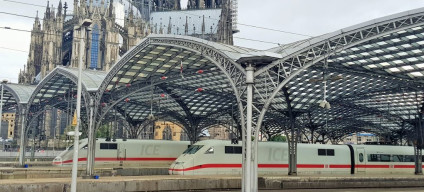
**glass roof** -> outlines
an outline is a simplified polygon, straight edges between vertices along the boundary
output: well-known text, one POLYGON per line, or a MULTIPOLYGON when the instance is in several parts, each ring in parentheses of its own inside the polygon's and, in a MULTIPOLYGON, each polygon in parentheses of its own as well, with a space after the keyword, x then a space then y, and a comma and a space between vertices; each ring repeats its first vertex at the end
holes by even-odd
MULTIPOLYGON (((323 129, 353 131, 350 127, 355 127, 359 130, 365 130, 379 132, 388 132, 401 128, 402 123, 407 122, 412 127, 420 112, 424 95, 423 91, 424 79, 424 56, 423 52, 424 38, 424 24, 407 26, 382 35, 376 35, 368 40, 351 46, 346 45, 341 47, 338 51, 324 54, 324 59, 316 61, 314 65, 299 73, 287 83, 293 108, 302 114, 310 113, 312 122, 323 129), (326 85, 325 98, 331 105, 331 109, 324 109, 318 106, 324 100, 324 89, 326 85)), ((411 21, 420 21, 418 13, 422 14, 423 9, 418 9, 367 22, 331 33, 281 46, 268 50, 280 54, 291 57, 300 56, 302 60, 306 54, 316 54, 324 48, 319 46, 321 42, 325 46, 334 46, 330 40, 334 40, 350 33, 364 35, 365 32, 377 34, 376 23, 381 22, 383 27, 398 25, 410 16, 412 17, 411 21), (307 50, 311 52, 300 52, 307 50)), ((271 106, 271 111, 287 111, 287 105, 282 93, 278 93, 271 106)), ((265 95, 272 91, 266 83, 256 85, 257 95, 265 95)), ((277 76, 263 74, 259 77, 264 82, 280 81, 277 76)), ((273 74, 283 74, 279 72, 288 69, 275 67, 271 68, 268 67, 269 71, 279 71, 273 74)), ((280 127, 272 131, 281 132, 284 128, 280 127)), ((256 100, 263 100, 261 96, 256 96, 256 100)))

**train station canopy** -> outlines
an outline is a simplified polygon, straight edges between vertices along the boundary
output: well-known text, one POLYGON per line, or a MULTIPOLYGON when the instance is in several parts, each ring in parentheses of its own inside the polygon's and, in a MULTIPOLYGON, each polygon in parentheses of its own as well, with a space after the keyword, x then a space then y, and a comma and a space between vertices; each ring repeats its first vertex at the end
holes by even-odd
POLYGON ((169 119, 188 127, 201 124, 205 127, 209 124, 213 124, 223 120, 218 117, 226 116, 227 120, 232 113, 238 113, 236 97, 228 77, 243 76, 243 67, 235 62, 243 54, 254 50, 202 40, 202 39, 184 36, 168 35, 149 35, 139 44, 123 56, 108 74, 100 89, 101 102, 103 107, 116 104, 117 110, 122 112, 127 119, 132 122, 141 122, 153 116, 169 119), (225 69, 230 69, 230 73, 225 69))
MULTIPOLYGON (((36 87, 30 96, 28 103, 29 110, 28 115, 34 117, 43 112, 46 107, 54 107, 72 113, 72 108, 75 108, 75 104, 77 92, 78 72, 78 68, 62 67, 57 67, 44 78, 41 81, 36 87)), ((83 106, 81 114, 85 115, 88 108, 89 99, 93 96, 89 94, 95 94, 98 90, 99 86, 107 74, 103 71, 87 70, 82 70, 82 106, 83 106)))
MULTIPOLYGON (((424 55, 423 51, 424 39, 424 9, 421 8, 373 20, 316 37, 273 48, 268 51, 281 54, 284 58, 258 70, 257 73, 271 74, 272 78, 263 78, 269 81, 287 81, 284 85, 288 88, 294 109, 303 114, 309 114, 301 120, 332 130, 339 131, 344 134, 343 130, 349 131, 353 129, 377 132, 387 132, 413 125, 419 114, 422 113, 424 76, 424 55), (324 99, 330 104, 326 106, 324 99)), ((274 99, 272 108, 277 111, 285 111, 287 106, 281 91, 274 99)), ((282 130, 278 128, 274 129, 275 133, 282 130)), ((268 89, 265 84, 262 89, 268 89)))
MULTIPOLYGON (((212 42, 192 37, 173 35, 149 35, 122 57, 109 72, 87 70, 83 70, 83 102, 87 109, 88 99, 94 98, 101 114, 115 110, 119 112, 131 123, 138 123, 158 117, 175 121, 186 127, 202 127, 227 121, 234 121, 240 125, 243 118, 240 114, 241 106, 246 106, 246 68, 250 65, 254 67, 254 120, 264 133, 271 135, 287 130, 290 121, 287 94, 298 126, 317 128, 329 133, 342 135, 357 131, 365 131, 388 133, 401 129, 409 129, 413 127, 423 110, 424 56, 424 9, 421 8, 373 20, 316 37, 299 41, 262 51, 212 42)), ((27 101, 31 110, 36 111, 46 106, 57 106, 64 109, 69 108, 65 101, 71 100, 76 94, 77 69, 58 67, 46 76, 37 86, 27 101)))
POLYGON ((20 104, 27 104, 31 95, 35 89, 36 87, 37 86, 28 85, 14 84, 8 83, 10 84, 4 84, 4 88, 3 97, 4 109, 2 110, 14 109, 20 104))

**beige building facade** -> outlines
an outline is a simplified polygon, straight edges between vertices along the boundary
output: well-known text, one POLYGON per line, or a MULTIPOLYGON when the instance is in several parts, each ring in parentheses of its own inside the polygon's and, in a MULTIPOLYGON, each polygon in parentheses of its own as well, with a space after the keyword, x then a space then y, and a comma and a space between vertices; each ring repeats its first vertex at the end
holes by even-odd
MULTIPOLYGON (((2 121, 7 121, 8 123, 8 127, 7 138, 2 138, 5 139, 13 139, 14 135, 15 119, 15 113, 2 113, 2 121)), ((3 130, 3 127, 2 128, 3 130)))

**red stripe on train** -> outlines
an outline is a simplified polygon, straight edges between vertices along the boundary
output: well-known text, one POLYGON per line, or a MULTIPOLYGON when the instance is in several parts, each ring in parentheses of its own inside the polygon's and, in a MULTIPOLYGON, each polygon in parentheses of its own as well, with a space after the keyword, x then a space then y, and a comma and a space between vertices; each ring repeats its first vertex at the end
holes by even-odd
MULTIPOLYGON (((204 165, 200 165, 192 167, 181 169, 174 169, 170 168, 169 170, 172 171, 189 171, 206 168, 241 168, 241 164, 202 164, 204 165)), ((288 168, 288 164, 258 164, 258 168, 288 168)), ((323 164, 298 164, 297 167, 300 168, 323 168, 326 166, 323 164)), ((330 165, 330 168, 350 168, 350 165, 330 165)))
POLYGON ((356 168, 390 168, 390 165, 355 165, 356 168))
POLYGON ((329 165, 329 168, 351 168, 351 167, 350 163, 349 165, 344 165, 337 164, 333 165, 329 165))
POLYGON ((394 165, 394 168, 415 168, 415 165, 394 165))
POLYGON ((298 163, 297 168, 324 168, 324 164, 299 164, 298 163))
MULTIPOLYGON (((174 158, 173 157, 169 158, 95 158, 95 161, 174 161, 178 158, 174 158)), ((59 164, 63 163, 63 164, 67 163, 71 163, 74 161, 72 160, 66 160, 62 162, 54 162, 54 164, 59 164)), ((87 161, 87 158, 78 158, 78 161, 87 161)))
POLYGON ((258 168, 287 168, 290 166, 287 164, 258 164, 258 168))

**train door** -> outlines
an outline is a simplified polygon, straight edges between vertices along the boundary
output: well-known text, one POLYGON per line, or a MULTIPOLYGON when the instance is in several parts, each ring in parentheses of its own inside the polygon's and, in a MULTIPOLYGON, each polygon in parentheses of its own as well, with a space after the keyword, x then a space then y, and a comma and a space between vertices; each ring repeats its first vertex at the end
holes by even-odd
POLYGON ((120 144, 118 145, 117 156, 117 160, 120 161, 120 165, 122 165, 123 162, 126 158, 126 149, 124 144, 120 144))
POLYGON ((365 168, 366 162, 365 158, 366 156, 365 149, 363 148, 357 148, 357 162, 356 166, 357 168, 357 172, 365 172, 365 168))

